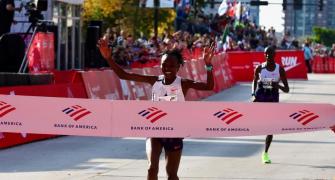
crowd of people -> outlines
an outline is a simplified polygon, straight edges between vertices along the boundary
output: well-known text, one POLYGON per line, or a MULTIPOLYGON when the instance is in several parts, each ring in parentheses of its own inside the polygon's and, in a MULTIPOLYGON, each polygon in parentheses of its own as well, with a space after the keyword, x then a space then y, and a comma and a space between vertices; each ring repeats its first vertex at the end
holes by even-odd
POLYGON ((107 32, 109 39, 109 46, 113 48, 113 55, 115 60, 118 65, 125 67, 132 67, 138 64, 159 63, 159 58, 161 53, 167 50, 172 49, 176 49, 181 50, 185 53, 191 51, 195 51, 211 44, 216 39, 206 34, 202 35, 198 34, 193 35, 185 31, 178 31, 173 33, 165 32, 162 37, 154 38, 156 37, 145 38, 147 37, 142 36, 136 39, 131 35, 127 34, 123 31, 117 32, 113 32, 108 29, 107 32))
MULTIPOLYGON (((262 26, 259 26, 248 20, 239 21, 233 20, 228 17, 222 17, 215 15, 212 20, 208 20, 209 17, 200 16, 203 20, 202 28, 207 30, 201 31, 196 31, 193 29, 200 29, 192 27, 183 29, 175 32, 171 32, 165 31, 162 36, 156 37, 146 37, 142 35, 138 38, 136 38, 122 30, 116 31, 108 28, 107 32, 109 35, 110 46, 113 47, 115 61, 120 65, 126 68, 136 67, 148 65, 151 66, 159 63, 159 57, 161 53, 168 49, 177 49, 182 50, 185 59, 196 58, 194 55, 200 55, 201 49, 214 43, 216 48, 215 52, 242 51, 257 51, 262 52, 266 47, 271 46, 285 50, 304 50, 306 43, 310 48, 313 56, 316 55, 323 56, 332 54, 334 57, 334 45, 331 50, 320 44, 312 43, 308 41, 301 43, 292 36, 289 32, 285 33, 282 37, 278 37, 276 31, 272 26, 268 29, 262 26)), ((200 27, 198 20, 197 27, 200 27)))

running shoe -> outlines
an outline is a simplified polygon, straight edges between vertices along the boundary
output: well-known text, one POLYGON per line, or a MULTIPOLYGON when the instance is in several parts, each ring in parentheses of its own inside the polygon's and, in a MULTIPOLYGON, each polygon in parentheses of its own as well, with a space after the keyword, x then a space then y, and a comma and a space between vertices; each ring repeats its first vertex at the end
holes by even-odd
POLYGON ((271 162, 270 157, 269 159, 268 153, 264 152, 263 151, 262 158, 262 162, 265 164, 270 164, 271 162))

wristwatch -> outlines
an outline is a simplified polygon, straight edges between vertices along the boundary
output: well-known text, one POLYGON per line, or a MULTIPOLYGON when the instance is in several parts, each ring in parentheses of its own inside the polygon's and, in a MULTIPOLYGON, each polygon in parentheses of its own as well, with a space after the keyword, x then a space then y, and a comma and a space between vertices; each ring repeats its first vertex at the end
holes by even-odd
POLYGON ((251 96, 255 96, 255 93, 251 93, 251 96))
POLYGON ((205 65, 206 71, 212 71, 213 69, 213 65, 209 64, 211 65, 205 65))

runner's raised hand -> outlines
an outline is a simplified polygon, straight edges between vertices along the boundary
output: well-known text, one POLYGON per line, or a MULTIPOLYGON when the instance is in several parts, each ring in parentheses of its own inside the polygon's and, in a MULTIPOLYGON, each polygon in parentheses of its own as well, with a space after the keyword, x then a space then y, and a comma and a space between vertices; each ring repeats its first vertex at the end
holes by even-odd
POLYGON ((211 65, 211 62, 214 55, 215 46, 213 42, 209 47, 206 47, 204 48, 203 57, 204 60, 206 65, 211 65))
POLYGON ((105 36, 99 40, 97 46, 99 49, 101 54, 106 60, 110 58, 112 54, 112 50, 108 45, 109 38, 108 38, 105 36))

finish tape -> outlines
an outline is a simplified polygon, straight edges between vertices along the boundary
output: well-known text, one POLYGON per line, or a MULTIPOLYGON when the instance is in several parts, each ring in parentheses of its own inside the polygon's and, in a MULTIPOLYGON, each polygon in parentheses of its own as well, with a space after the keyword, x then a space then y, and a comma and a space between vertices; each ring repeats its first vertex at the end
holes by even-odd
POLYGON ((234 102, 209 102, 199 101, 177 102, 163 102, 141 101, 85 99, 25 96, 0 95, 0 132, 12 132, 46 134, 65 135, 95 136, 116 137, 196 137, 200 138, 211 137, 244 136, 291 133, 323 130, 327 130, 335 125, 335 106, 331 104, 285 103, 256 103, 234 102))

